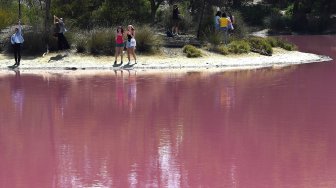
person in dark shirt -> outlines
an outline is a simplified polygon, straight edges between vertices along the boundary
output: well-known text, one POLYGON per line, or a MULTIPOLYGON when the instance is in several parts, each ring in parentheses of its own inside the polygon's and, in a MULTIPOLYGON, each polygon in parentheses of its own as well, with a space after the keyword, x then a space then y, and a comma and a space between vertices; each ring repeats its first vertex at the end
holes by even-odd
POLYGON ((54 15, 54 24, 56 29, 55 30, 56 33, 55 33, 58 39, 58 50, 66 50, 70 49, 70 46, 67 40, 64 35, 64 34, 67 30, 65 29, 65 25, 63 19, 58 17, 54 15))

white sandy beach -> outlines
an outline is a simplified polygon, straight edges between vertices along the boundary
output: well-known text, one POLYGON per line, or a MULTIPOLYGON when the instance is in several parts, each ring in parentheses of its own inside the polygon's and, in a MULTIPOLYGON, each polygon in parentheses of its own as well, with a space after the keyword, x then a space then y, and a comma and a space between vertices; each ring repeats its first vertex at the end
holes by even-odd
MULTIPOLYGON (((326 56, 300 52, 296 51, 287 51, 276 48, 272 56, 265 56, 254 53, 239 55, 232 55, 224 56, 219 54, 203 51, 203 57, 199 58, 187 58, 182 53, 182 49, 175 49, 171 50, 164 49, 160 55, 152 55, 154 56, 142 55, 138 56, 138 63, 135 65, 133 60, 130 65, 126 65, 127 59, 125 55, 123 65, 117 67, 113 67, 114 57, 110 56, 95 56, 83 55, 75 53, 71 53, 67 55, 65 53, 61 54, 51 53, 43 57, 29 58, 23 56, 20 67, 16 69, 25 72, 46 72, 50 71, 59 72, 67 72, 77 70, 93 71, 126 69, 127 70, 135 70, 138 72, 176 72, 199 71, 223 71, 232 70, 253 69, 269 67, 281 67, 300 64, 311 63, 326 62, 332 59, 326 56)), ((5 71, 9 70, 8 66, 14 65, 14 59, 9 56, 0 55, 0 70, 5 71)))

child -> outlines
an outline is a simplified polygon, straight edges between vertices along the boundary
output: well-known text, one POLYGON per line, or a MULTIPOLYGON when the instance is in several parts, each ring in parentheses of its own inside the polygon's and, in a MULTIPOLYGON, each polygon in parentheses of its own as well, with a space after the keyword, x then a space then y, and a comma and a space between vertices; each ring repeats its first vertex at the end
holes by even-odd
POLYGON ((131 25, 128 26, 127 35, 127 41, 126 46, 127 50, 128 60, 129 62, 128 63, 129 65, 131 61, 130 57, 131 53, 135 61, 135 65, 137 63, 136 58, 135 50, 136 46, 135 34, 135 30, 133 26, 131 25))
POLYGON ((123 64, 123 57, 124 41, 124 31, 122 27, 120 25, 117 29, 115 39, 116 44, 115 53, 115 60, 114 65, 118 64, 117 63, 117 59, 120 54, 121 58, 121 64, 123 64))

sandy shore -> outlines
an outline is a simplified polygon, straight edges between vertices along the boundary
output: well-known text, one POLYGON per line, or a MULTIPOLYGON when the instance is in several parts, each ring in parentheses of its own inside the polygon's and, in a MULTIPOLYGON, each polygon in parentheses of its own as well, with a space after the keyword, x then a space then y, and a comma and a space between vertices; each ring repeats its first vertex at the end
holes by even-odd
MULTIPOLYGON (((93 70, 97 71, 102 70, 117 70, 121 69, 130 70, 135 70, 138 72, 170 72, 203 71, 222 71, 231 70, 252 69, 268 67, 280 67, 307 63, 324 62, 329 61, 332 59, 326 56, 325 56, 295 51, 287 51, 280 49, 275 49, 273 56, 263 56, 255 53, 251 53, 242 55, 234 55, 224 56, 219 54, 203 51, 204 55, 200 58, 188 58, 183 55, 181 49, 164 49, 162 53, 158 55, 148 56, 142 55, 138 56, 138 63, 135 65, 133 60, 130 65, 126 65, 126 58, 124 58, 124 65, 113 67, 114 57, 108 56, 97 56, 99 57, 78 54, 74 53, 66 54, 62 54, 50 53, 43 57, 32 58, 22 57, 21 66, 17 69, 24 72, 41 71, 50 71, 61 72, 77 70, 93 70)), ((0 70, 3 71, 9 70, 8 66, 14 65, 14 60, 9 57, 4 55, 0 55, 0 70)))

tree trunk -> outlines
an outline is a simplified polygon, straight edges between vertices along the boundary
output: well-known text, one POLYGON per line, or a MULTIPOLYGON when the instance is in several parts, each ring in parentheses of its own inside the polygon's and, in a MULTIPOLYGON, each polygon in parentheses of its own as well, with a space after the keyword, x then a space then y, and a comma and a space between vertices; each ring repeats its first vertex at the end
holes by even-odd
POLYGON ((19 19, 21 19, 21 0, 19 0, 19 19))
POLYGON ((197 34, 197 38, 199 39, 201 34, 202 20, 203 22, 204 13, 206 4, 206 0, 203 0, 203 4, 201 12, 201 16, 200 17, 198 29, 197 34))
POLYGON ((47 54, 49 50, 49 39, 50 29, 49 25, 50 17, 50 8, 51 0, 46 0, 45 3, 45 22, 44 35, 46 46, 47 54))

